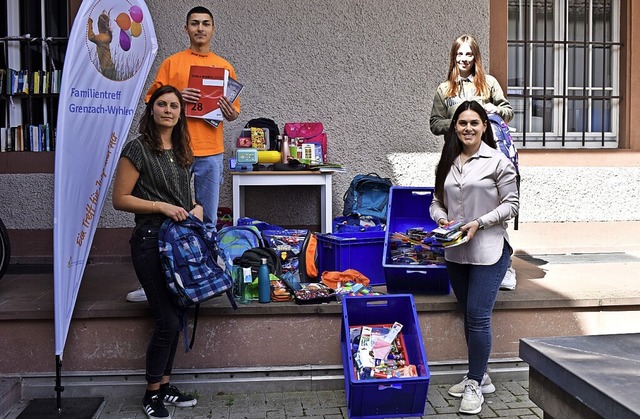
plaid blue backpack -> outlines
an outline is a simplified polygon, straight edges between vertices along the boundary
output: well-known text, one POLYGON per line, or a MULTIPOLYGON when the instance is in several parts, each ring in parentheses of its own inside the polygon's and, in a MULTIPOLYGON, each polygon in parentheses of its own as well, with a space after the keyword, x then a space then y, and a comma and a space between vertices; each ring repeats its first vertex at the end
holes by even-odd
POLYGON ((185 330, 187 314, 189 306, 195 306, 195 312, 193 332, 190 346, 185 332, 185 351, 193 347, 200 303, 225 293, 234 309, 237 308, 232 292, 233 283, 231 277, 218 263, 219 256, 216 232, 214 226, 205 224, 192 214, 185 220, 178 223, 168 218, 161 227, 158 237, 160 255, 168 289, 173 296, 176 307, 181 310, 183 317, 181 328, 185 330))

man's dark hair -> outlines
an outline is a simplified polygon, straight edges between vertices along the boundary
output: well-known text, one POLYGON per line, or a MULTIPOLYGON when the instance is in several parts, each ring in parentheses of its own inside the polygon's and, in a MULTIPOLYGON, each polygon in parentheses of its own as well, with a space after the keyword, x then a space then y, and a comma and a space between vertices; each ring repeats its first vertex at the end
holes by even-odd
POLYGON ((196 13, 201 14, 206 14, 210 16, 212 21, 212 23, 214 23, 214 19, 211 11, 205 7, 201 6, 196 6, 189 11, 186 16, 186 23, 188 26, 189 20, 191 15, 196 13))

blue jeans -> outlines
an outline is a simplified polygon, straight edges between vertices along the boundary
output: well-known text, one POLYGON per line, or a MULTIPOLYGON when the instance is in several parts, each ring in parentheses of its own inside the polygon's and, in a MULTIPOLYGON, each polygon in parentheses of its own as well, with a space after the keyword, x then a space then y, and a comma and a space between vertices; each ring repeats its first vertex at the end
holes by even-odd
POLYGON ((220 186, 223 184, 223 173, 224 155, 221 153, 216 155, 199 157, 195 157, 191 170, 194 177, 195 201, 204 207, 204 223, 217 224, 217 213, 219 201, 220 186))
POLYGON ((174 359, 179 338, 180 318, 166 285, 166 281, 162 269, 158 246, 158 232, 160 225, 147 224, 137 229, 130 240, 132 261, 137 277, 145 292, 155 322, 153 332, 147 348, 146 357, 146 370, 145 377, 148 383, 157 383, 161 381, 163 376, 171 374, 174 359))
POLYGON ((494 265, 485 265, 461 264, 450 262, 446 263, 451 285, 464 316, 464 329, 468 350, 469 373, 467 375, 469 379, 473 379, 480 383, 486 370, 492 344, 491 316, 501 282, 509 265, 511 250, 509 244, 505 241, 501 257, 494 265))

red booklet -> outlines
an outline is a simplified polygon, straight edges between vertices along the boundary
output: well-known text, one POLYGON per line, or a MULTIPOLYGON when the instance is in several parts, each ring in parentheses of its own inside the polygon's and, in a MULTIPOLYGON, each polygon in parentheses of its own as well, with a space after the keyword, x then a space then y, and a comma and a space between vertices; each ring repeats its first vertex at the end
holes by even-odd
POLYGON ((229 72, 226 68, 221 68, 205 66, 191 66, 189 78, 188 87, 200 89, 201 93, 201 99, 196 103, 188 103, 186 107, 186 116, 214 120, 222 120, 223 118, 218 102, 221 97, 226 95, 227 84, 229 76, 229 72))

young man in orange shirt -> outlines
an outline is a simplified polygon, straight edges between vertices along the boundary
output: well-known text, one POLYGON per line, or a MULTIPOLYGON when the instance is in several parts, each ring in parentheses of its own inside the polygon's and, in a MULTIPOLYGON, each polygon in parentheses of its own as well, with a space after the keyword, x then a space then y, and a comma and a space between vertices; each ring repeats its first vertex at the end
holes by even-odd
MULTIPOLYGON (((187 14, 185 29, 190 41, 190 47, 168 57, 160 66, 154 81, 146 95, 147 102, 155 90, 164 85, 172 85, 179 89, 186 103, 197 103, 201 96, 200 90, 188 87, 190 67, 194 65, 220 67, 228 69, 230 77, 237 79, 235 71, 229 62, 211 51, 211 41, 215 31, 213 15, 206 7, 198 6, 191 9, 187 14)), ((223 181, 224 147, 223 130, 224 122, 214 127, 203 119, 197 118, 189 118, 188 123, 191 145, 195 158, 192 167, 194 178, 195 201, 204 207, 204 222, 216 224, 220 187, 223 181)), ((240 101, 238 97, 232 104, 227 97, 222 97, 219 102, 220 109, 225 120, 232 121, 238 118, 240 111, 240 101)), ((127 300, 134 302, 146 301, 144 289, 140 288, 127 294, 127 300)))
MULTIPOLYGON (((190 40, 190 47, 170 56, 161 64, 154 82, 147 93, 147 100, 158 87, 167 84, 173 85, 180 90, 185 101, 189 103, 197 103, 201 95, 199 89, 187 87, 191 65, 227 68, 229 76, 236 79, 235 70, 229 62, 211 51, 211 42, 215 29, 212 13, 206 7, 198 6, 188 11, 185 30, 190 40)), ((216 223, 220 186, 222 182, 224 145, 223 138, 223 122, 214 127, 201 118, 189 118, 188 128, 191 139, 191 145, 195 158, 193 166, 195 193, 196 202, 204 207, 204 222, 216 223)), ((232 104, 227 97, 222 97, 219 102, 220 109, 225 120, 232 121, 238 118, 240 111, 240 102, 238 98, 232 104)))

